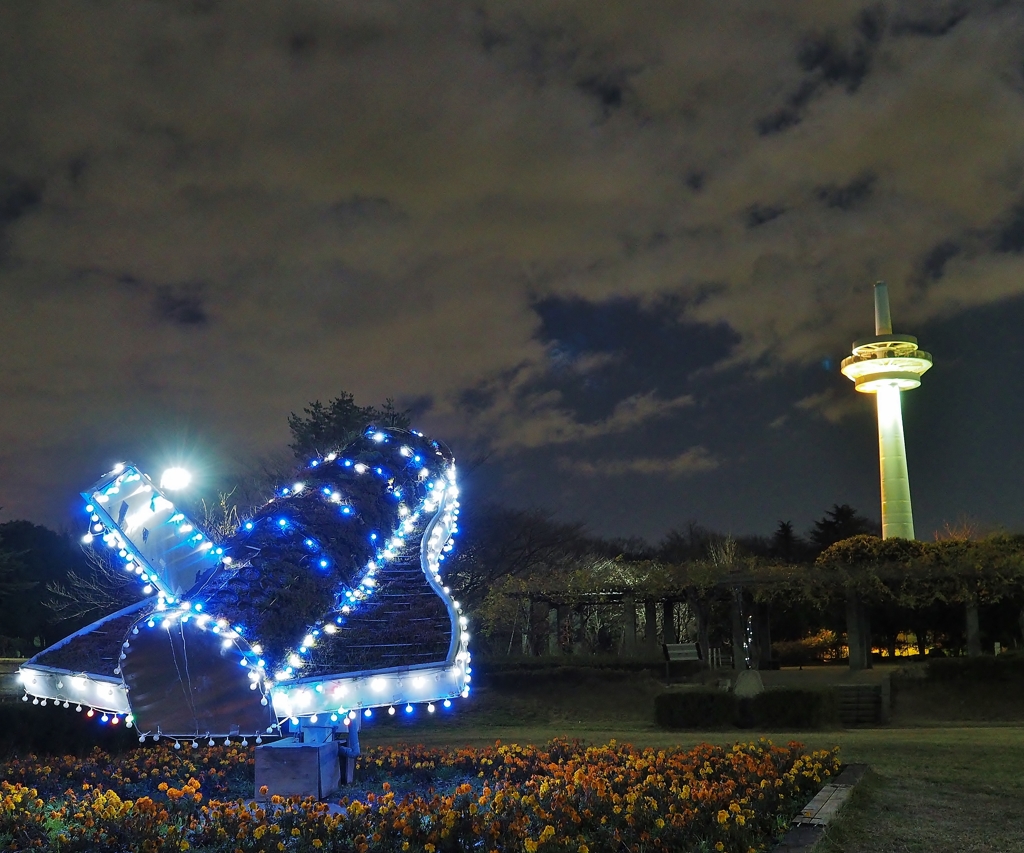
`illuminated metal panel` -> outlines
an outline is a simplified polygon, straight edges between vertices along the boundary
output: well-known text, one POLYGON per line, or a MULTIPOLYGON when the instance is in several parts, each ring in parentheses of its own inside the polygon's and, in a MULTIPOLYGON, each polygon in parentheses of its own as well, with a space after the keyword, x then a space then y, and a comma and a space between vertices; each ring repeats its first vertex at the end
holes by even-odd
POLYGON ((134 569, 167 596, 180 597, 221 564, 222 553, 170 499, 144 474, 133 465, 117 467, 82 495, 92 508, 91 536, 103 536, 109 546, 125 552, 125 561, 137 563, 134 569))

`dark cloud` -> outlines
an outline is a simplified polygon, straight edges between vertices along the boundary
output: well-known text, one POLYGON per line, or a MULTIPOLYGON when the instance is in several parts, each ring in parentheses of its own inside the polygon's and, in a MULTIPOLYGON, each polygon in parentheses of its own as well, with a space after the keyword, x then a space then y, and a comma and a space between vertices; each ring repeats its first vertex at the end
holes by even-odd
POLYGON ((541 322, 536 337, 549 348, 551 372, 539 378, 530 391, 558 389, 566 406, 585 422, 607 417, 617 404, 634 394, 651 392, 662 399, 675 399, 694 390, 694 375, 726 358, 739 338, 726 324, 696 324, 685 319, 685 304, 672 297, 645 304, 636 299, 618 298, 597 302, 576 298, 549 298, 534 303, 533 308, 541 322))
POLYGON ((349 198, 336 202, 330 206, 330 213, 342 224, 349 226, 371 222, 397 221, 404 216, 386 197, 367 197, 356 194, 349 198))
POLYGON ((919 8, 912 11, 908 10, 901 12, 894 17, 889 30, 895 36, 916 36, 933 38, 945 36, 964 20, 968 15, 970 10, 967 4, 958 2, 951 4, 946 4, 947 8, 942 8, 942 4, 937 4, 928 0, 928 2, 916 4, 919 8))
POLYGON ((200 327, 208 324, 209 318, 202 294, 202 286, 197 284, 169 285, 157 287, 153 305, 154 315, 160 322, 183 327, 200 327))
POLYGON ((845 185, 831 185, 817 188, 815 192, 816 197, 827 207, 846 211, 850 211, 859 205, 871 195, 876 181, 876 175, 866 173, 858 176, 845 185))
POLYGON ((767 205, 756 203, 748 208, 745 214, 745 221, 748 228, 754 228, 764 224, 773 220, 785 213, 785 208, 780 205, 767 205))
POLYGON ((853 33, 844 38, 834 30, 808 34, 801 39, 796 52, 797 65, 807 75, 787 98, 785 104, 771 113, 757 120, 756 125, 759 135, 766 136, 781 132, 801 122, 805 110, 815 97, 828 87, 841 86, 850 94, 857 92, 869 72, 874 53, 885 31, 885 12, 882 6, 862 10, 855 18, 852 27, 853 33))
POLYGON ((11 177, 0 178, 0 233, 6 228, 38 206, 42 199, 43 184, 39 182, 11 177))
POLYGON ((88 167, 88 159, 84 156, 81 155, 70 158, 67 164, 67 173, 69 181, 73 185, 78 185, 82 179, 88 167))
POLYGON ((963 246, 952 240, 943 240, 926 253, 921 262, 919 271, 918 282, 925 285, 937 281, 943 277, 947 263, 962 252, 963 246))
POLYGON ((1019 253, 1024 251, 1024 204, 1019 204, 1011 209, 996 232, 994 242, 995 251, 1003 253, 1019 253))
POLYGON ((843 48, 836 37, 830 33, 825 35, 808 37, 800 46, 798 54, 798 62, 804 71, 810 73, 818 73, 825 84, 844 86, 848 92, 853 93, 859 88, 868 72, 871 56, 867 44, 859 44, 848 50, 843 48))
MULTIPOLYGON (((994 325, 1021 321, 999 307, 1024 293, 1020 92, 1020 4, 987 3, 951 26, 965 6, 896 0, 881 7, 846 4, 603 3, 581 0, 462 4, 323 2, 220 4, 65 3, 0 4, 0 149, 9 179, 0 195, 9 263, 0 268, 4 369, 0 377, 0 480, 5 510, 63 525, 76 490, 124 452, 140 459, 182 425, 218 439, 225 458, 287 447, 286 413, 349 390, 364 405, 390 397, 417 408, 417 426, 496 460, 495 495, 653 536, 686 516, 738 531, 771 527, 777 517, 812 518, 835 502, 869 510, 878 496, 870 402, 853 393, 837 367, 851 340, 871 332, 871 281, 889 279, 896 323, 936 353, 936 368, 907 402, 911 462, 956 473, 967 487, 943 493, 925 512, 933 519, 1001 474, 995 457, 967 472, 957 454, 915 443, 937 427, 913 419, 936 388, 950 408, 930 413, 958 441, 977 430, 955 364, 974 344, 956 337, 961 319, 978 310, 994 325), (936 317, 949 325, 929 343, 936 317)), ((992 394, 992 422, 1016 423, 1019 394, 992 394)), ((1011 519, 1011 500, 992 488, 978 513, 1011 519)), ((994 387, 1016 388, 1009 363, 992 368, 994 387)))
POLYGON ((613 111, 622 106, 625 95, 624 75, 617 74, 598 76, 589 76, 579 81, 578 88, 585 94, 596 99, 605 116, 610 115, 613 111))

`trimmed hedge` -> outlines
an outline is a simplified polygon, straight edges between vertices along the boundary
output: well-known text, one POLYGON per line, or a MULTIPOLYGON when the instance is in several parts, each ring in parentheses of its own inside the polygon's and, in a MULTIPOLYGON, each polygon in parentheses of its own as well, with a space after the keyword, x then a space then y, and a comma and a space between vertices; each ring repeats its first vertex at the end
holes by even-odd
POLYGON ((784 729, 820 729, 840 726, 837 696, 833 691, 821 690, 777 689, 767 691, 751 698, 738 699, 731 692, 702 690, 662 693, 655 697, 655 718, 659 726, 670 729, 715 729, 732 726, 743 728, 784 729))
POLYGON ((972 682, 1024 682, 1024 654, 1005 653, 998 656, 960 657, 940 658, 929 659, 926 666, 927 680, 935 682, 967 681, 972 682))
POLYGON ((777 729, 818 729, 840 726, 838 698, 833 690, 774 689, 766 691, 748 700, 751 708, 752 726, 777 729))
POLYGON ((658 725, 670 729, 711 729, 728 727, 734 724, 737 714, 736 698, 731 692, 704 690, 689 690, 659 694, 655 698, 655 717, 658 725))
POLYGON ((478 688, 492 688, 502 691, 543 687, 547 689, 558 690, 580 685, 600 684, 619 685, 652 679, 651 673, 643 670, 611 669, 567 666, 563 666, 546 669, 512 669, 493 671, 479 665, 474 661, 474 685, 478 688))

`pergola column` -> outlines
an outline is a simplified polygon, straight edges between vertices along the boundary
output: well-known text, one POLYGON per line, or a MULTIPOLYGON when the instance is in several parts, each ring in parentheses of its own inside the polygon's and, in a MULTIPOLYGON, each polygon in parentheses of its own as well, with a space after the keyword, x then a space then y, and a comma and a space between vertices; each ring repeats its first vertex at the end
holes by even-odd
POLYGON ((663 643, 668 644, 676 644, 678 640, 676 633, 674 614, 675 608, 675 602, 671 599, 662 600, 663 643))
POLYGON ((631 593, 625 593, 622 598, 623 606, 623 653, 628 656, 635 655, 637 647, 637 617, 635 596, 631 593))
POLYGON ((657 625, 657 602, 653 599, 645 599, 644 604, 645 625, 644 646, 647 653, 653 655, 657 653, 658 646, 657 625))

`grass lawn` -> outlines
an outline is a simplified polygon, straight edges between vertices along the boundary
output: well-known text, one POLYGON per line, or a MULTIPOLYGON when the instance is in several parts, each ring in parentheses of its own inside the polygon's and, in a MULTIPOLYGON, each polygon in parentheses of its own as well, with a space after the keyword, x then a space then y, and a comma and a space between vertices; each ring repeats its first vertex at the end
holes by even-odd
POLYGON ((541 743, 560 735, 602 744, 611 739, 646 746, 687 746, 706 741, 721 743, 755 739, 763 734, 779 744, 796 739, 815 749, 841 745, 843 761, 870 764, 871 771, 839 822, 831 828, 820 849, 825 853, 1017 853, 1024 848, 1024 726, 989 726, 863 729, 828 732, 668 732, 632 720, 622 725, 567 724, 529 725, 519 728, 504 726, 431 726, 414 730, 367 730, 364 736, 368 743, 414 741, 434 745, 481 745, 495 742, 541 743))

